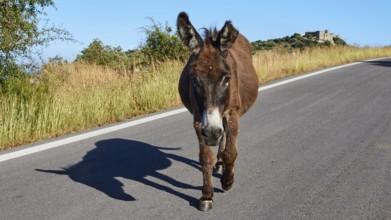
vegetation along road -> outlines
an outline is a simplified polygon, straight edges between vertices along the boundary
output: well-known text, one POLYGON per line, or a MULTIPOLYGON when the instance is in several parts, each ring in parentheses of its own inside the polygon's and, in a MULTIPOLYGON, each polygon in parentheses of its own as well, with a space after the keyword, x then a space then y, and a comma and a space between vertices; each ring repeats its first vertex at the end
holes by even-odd
MULTIPOLYGON (((221 219, 388 219, 391 214, 391 58, 364 62, 336 69, 278 86, 272 84, 261 87, 259 98, 249 113, 242 118, 239 142, 239 156, 237 161, 235 182, 231 191, 223 193, 217 175, 215 181, 214 209, 209 212, 198 212, 197 207, 201 188, 197 143, 192 126, 190 113, 180 110, 170 116, 117 130, 113 127, 106 127, 91 131, 98 133, 103 129, 115 130, 94 136, 87 132, 54 140, 73 140, 55 148, 11 159, 6 159, 17 152, 40 148, 38 144, 24 146, 0 153, 0 219, 221 219)), ((125 123, 139 122, 152 119, 148 116, 125 123)))

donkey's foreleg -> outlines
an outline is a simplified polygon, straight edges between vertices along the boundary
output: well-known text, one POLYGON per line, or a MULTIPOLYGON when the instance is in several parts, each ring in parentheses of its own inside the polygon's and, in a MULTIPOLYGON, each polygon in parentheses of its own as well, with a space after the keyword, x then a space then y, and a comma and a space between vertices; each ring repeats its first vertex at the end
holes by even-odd
POLYGON ((199 209, 202 211, 206 211, 211 209, 213 204, 213 196, 214 190, 212 178, 213 170, 216 160, 215 154, 213 151, 212 147, 208 146, 204 146, 200 147, 200 162, 202 167, 203 181, 202 196, 200 199, 200 204, 199 209))
POLYGON ((205 145, 205 144, 201 135, 201 123, 195 122, 194 126, 199 142, 199 160, 202 168, 203 180, 202 197, 200 198, 199 211, 207 211, 212 209, 213 203, 213 197, 214 189, 212 180, 213 168, 216 162, 216 157, 213 151, 212 147, 205 145))
POLYGON ((221 179, 222 189, 227 190, 231 189, 234 179, 234 169, 235 161, 237 157, 238 153, 237 145, 237 141, 239 130, 239 118, 238 114, 232 113, 231 112, 228 123, 229 132, 227 133, 226 142, 227 142, 224 151, 222 151, 221 155, 224 166, 223 174, 221 179))
POLYGON ((217 161, 214 168, 214 173, 222 175, 223 173, 223 169, 222 152, 224 151, 226 143, 226 132, 224 132, 224 134, 219 145, 217 156, 217 161))

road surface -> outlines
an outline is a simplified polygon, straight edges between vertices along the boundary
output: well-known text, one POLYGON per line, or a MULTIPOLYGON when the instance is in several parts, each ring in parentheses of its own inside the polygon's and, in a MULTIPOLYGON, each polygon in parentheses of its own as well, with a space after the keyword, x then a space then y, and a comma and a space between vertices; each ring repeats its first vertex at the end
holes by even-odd
MULTIPOLYGON (((190 114, 183 112, 171 116, 68 143, 62 144, 58 147, 0 162, 0 219, 8 220, 27 219, 232 219, 389 219, 391 215, 391 59, 363 62, 281 85, 261 90, 259 97, 253 108, 242 118, 239 140, 239 154, 236 166, 236 178, 232 189, 226 193, 222 191, 218 177, 214 177, 215 185, 214 208, 208 212, 197 211, 198 200, 201 195, 202 176, 198 162, 198 148, 190 114)), ((39 147, 41 143, 21 147, 16 150, 33 149, 39 147)), ((1 152, 0 157, 4 157, 16 151, 1 152)), ((52 142, 66 138, 71 139, 79 134, 48 141, 52 142)))

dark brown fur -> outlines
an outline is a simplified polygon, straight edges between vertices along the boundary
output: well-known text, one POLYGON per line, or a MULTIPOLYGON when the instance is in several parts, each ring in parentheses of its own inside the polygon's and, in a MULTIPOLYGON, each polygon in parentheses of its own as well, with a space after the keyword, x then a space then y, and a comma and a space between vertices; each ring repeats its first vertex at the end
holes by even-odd
MULTIPOLYGON (((199 160, 202 167, 203 179, 203 187, 201 201, 208 200, 212 201, 213 193, 212 172, 216 162, 223 165, 223 174, 221 179, 221 183, 224 190, 230 190, 234 179, 234 164, 237 157, 237 139, 239 131, 239 119, 244 113, 248 111, 255 101, 258 93, 258 78, 252 63, 251 46, 246 38, 237 31, 228 20, 224 26, 219 32, 215 30, 206 30, 204 41, 191 24, 186 13, 182 12, 178 16, 177 26, 179 35, 192 53, 183 71, 179 81, 179 92, 183 103, 188 110, 193 114, 194 120, 193 124, 198 138, 200 151, 199 160), (224 131, 223 135, 219 141, 219 147, 217 159, 212 147, 206 144, 206 139, 201 122, 204 111, 212 107, 219 108, 224 127, 224 131), (228 80, 227 87, 220 85, 228 80), (198 80, 202 86, 198 85, 198 80)), ((207 131, 213 133, 213 135, 218 136, 215 131, 207 131)))

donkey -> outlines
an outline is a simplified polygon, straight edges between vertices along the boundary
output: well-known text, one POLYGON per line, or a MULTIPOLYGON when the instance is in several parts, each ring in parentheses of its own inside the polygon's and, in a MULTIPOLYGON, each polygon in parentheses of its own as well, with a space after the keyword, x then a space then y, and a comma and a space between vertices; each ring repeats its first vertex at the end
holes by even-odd
POLYGON ((237 141, 239 130, 239 117, 246 113, 256 100, 258 92, 258 78, 252 63, 251 46, 246 38, 240 34, 230 21, 226 21, 222 29, 218 32, 216 28, 208 30, 206 28, 204 40, 193 26, 185 12, 180 12, 177 19, 177 27, 179 36, 191 53, 188 61, 183 70, 179 80, 179 93, 183 104, 193 116, 193 124, 199 143, 199 161, 202 167, 203 181, 202 195, 199 205, 199 211, 209 211, 213 205, 213 188, 212 175, 214 166, 221 177, 221 184, 223 189, 227 191, 231 188, 234 180, 234 164, 238 154, 237 141), (213 147, 219 146, 216 159, 213 147))

